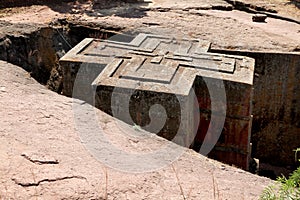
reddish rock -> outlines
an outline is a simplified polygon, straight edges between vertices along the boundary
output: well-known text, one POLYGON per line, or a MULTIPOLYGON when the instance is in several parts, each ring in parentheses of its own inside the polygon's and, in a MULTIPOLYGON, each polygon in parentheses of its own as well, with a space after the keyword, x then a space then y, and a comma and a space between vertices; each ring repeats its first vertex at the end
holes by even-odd
POLYGON ((255 22, 265 22, 266 18, 267 20, 267 15, 261 14, 257 14, 253 16, 252 17, 252 21, 255 22))

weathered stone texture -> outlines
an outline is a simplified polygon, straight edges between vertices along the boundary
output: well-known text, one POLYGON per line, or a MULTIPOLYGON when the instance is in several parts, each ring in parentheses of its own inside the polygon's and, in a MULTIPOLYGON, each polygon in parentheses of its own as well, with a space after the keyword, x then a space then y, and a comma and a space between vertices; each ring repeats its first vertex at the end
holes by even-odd
POLYGON ((143 0, 93 0, 93 5, 94 3, 93 7, 96 8, 110 8, 115 6, 119 6, 125 3, 134 3, 143 2, 143 0))
POLYGON ((19 6, 28 6, 33 5, 54 3, 58 3, 63 1, 64 2, 69 2, 74 0, 64 0, 60 1, 56 0, 0 0, 0 8, 12 7, 19 6))
MULTIPOLYGON (((226 93, 226 104, 224 105, 224 102, 218 102, 219 106, 227 106, 226 113, 226 117, 222 131, 217 143, 213 151, 209 153, 209 156, 218 160, 224 160, 228 163, 230 163, 247 169, 249 157, 249 147, 252 118, 252 98, 253 90, 252 85, 228 81, 224 81, 224 85, 226 93)), ((195 139, 194 149, 199 150, 200 146, 207 134, 211 121, 211 98, 205 83, 202 79, 198 78, 194 84, 195 91, 197 95, 200 108, 200 122, 197 136, 195 139)))
POLYGON ((266 18, 267 20, 267 15, 261 14, 257 14, 253 16, 252 17, 252 21, 255 22, 265 22, 266 18))
POLYGON ((252 130, 253 156, 260 159, 260 162, 263 162, 281 166, 296 165, 294 154, 294 150, 300 146, 300 74, 300 53, 281 53, 263 52, 221 51, 222 53, 237 54, 251 57, 255 59, 255 68, 253 106, 253 123, 252 130))
MULTIPOLYGON (((0 116, 2 120, 0 120, 0 174, 1 180, 0 189, 1 199, 26 199, 30 200, 41 199, 183 199, 182 190, 186 198, 193 200, 204 199, 213 199, 216 186, 223 198, 232 199, 257 199, 264 187, 273 182, 269 179, 260 177, 206 158, 187 149, 183 153, 175 162, 156 171, 145 173, 128 173, 119 171, 107 166, 95 159, 83 145, 76 130, 75 119, 83 116, 74 116, 73 106, 79 102, 75 102, 71 99, 53 92, 44 87, 28 76, 27 72, 19 67, 0 60, 0 116)), ((170 144, 165 139, 150 135, 142 139, 130 136, 119 129, 118 124, 123 123, 94 108, 87 104, 83 104, 79 107, 84 111, 92 110, 96 111, 101 127, 107 126, 106 133, 113 139, 109 142, 118 142, 122 148, 129 147, 133 152, 147 154, 146 147, 159 147, 170 144), (129 137, 119 137, 124 134, 129 137)), ((132 134, 134 130, 129 126, 124 124, 132 134)), ((158 160, 163 161, 164 157, 158 160)))
POLYGON ((64 50, 69 48, 60 36, 58 32, 48 27, 36 27, 33 25, 14 25, 10 23, 6 23, 7 29, 14 28, 16 33, 21 29, 26 29, 30 34, 26 33, 20 34, 9 34, 4 37, 0 39, 0 59, 5 60, 21 67, 27 71, 39 82, 48 86, 48 88, 59 93, 60 93, 62 86, 62 82, 61 69, 58 62, 59 58, 64 54, 64 50))
POLYGON ((214 146, 218 139, 218 132, 222 133, 213 155, 221 160, 248 169, 250 133, 251 129, 251 116, 252 86, 254 66, 254 60, 244 57, 232 56, 206 53, 209 47, 209 43, 201 41, 170 38, 150 35, 141 34, 129 43, 124 43, 86 39, 79 44, 61 59, 64 73, 64 94, 85 100, 106 112, 130 124, 136 124, 148 130, 184 146, 190 147, 196 135, 192 148, 199 150, 196 146, 203 145, 214 146), (150 110, 153 105, 161 105, 165 110, 157 110, 151 115, 150 110), (166 119, 161 128, 159 122, 166 119), (202 119, 198 127, 198 118, 202 119), (228 157, 226 152, 233 152, 228 157), (92 83, 94 90, 90 89, 92 83), (195 104, 200 104, 199 109, 195 104), (224 128, 223 121, 226 117, 224 128))
POLYGON ((253 112, 254 116, 253 127, 253 143, 255 151, 254 155, 263 161, 277 165, 295 165, 294 153, 294 149, 300 147, 300 54, 276 53, 255 53, 250 56, 256 59, 256 71, 257 76, 254 80, 254 107, 253 112))

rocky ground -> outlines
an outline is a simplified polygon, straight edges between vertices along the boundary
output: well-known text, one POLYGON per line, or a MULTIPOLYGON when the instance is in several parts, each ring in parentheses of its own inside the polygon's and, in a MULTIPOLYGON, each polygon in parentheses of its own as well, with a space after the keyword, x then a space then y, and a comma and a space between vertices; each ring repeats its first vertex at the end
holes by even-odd
MULTIPOLYGON (((77 102, 49 90, 32 79, 26 71, 14 65, 0 61, 0 115, 1 119, 0 126, 0 199, 7 199, 150 199, 257 199, 264 187, 273 182, 269 179, 257 176, 236 168, 225 165, 202 156, 188 149, 184 149, 178 159, 152 172, 127 173, 103 164, 89 153, 82 143, 76 128, 74 109, 74 103, 83 110, 89 109, 94 110, 91 106, 77 102)), ((114 145, 136 153, 144 153, 153 147, 158 148, 170 142, 149 134, 142 140, 129 134, 124 136, 124 129, 120 129, 120 124, 128 130, 136 131, 126 125, 99 111, 95 111, 98 117, 100 126, 104 128, 106 134, 114 145)))
MULTIPOLYGON (((249 13, 241 10, 240 6, 236 7, 233 3, 229 3, 222 0, 205 0, 197 1, 193 0, 183 1, 157 0, 152 3, 134 4, 125 4, 122 6, 106 9, 93 8, 90 2, 84 3, 42 6, 35 6, 10 9, 5 9, 0 12, 1 20, 17 23, 29 23, 37 25, 49 23, 55 19, 64 18, 70 21, 76 21, 76 23, 90 24, 92 22, 93 26, 119 28, 130 33, 147 32, 197 38, 211 41, 214 48, 245 50, 250 50, 295 51, 299 51, 300 37, 300 30, 299 26, 300 20, 299 13, 296 6, 288 1, 280 0, 272 2, 273 4, 253 1, 253 5, 259 5, 258 7, 267 10, 281 8, 276 15, 281 16, 282 20, 269 16, 265 23, 256 23, 252 22, 252 17, 256 11, 251 8, 253 12, 249 13), (269 5, 274 5, 271 9, 269 5)), ((249 1, 243 8, 247 9, 250 8, 249 1)))
MULTIPOLYGON (((142 173, 128 173, 119 171, 101 163, 85 148, 76 130, 76 116, 74 116, 74 104, 83 109, 93 109, 88 105, 73 100, 50 91, 32 79, 28 73, 19 67, 5 62, 0 62, 0 107, 1 111, 0 134, 0 199, 147 199, 257 199, 264 187, 271 183, 271 180, 251 174, 206 158, 189 150, 185 149, 179 158, 171 164, 152 172, 142 173)), ((64 3, 60 5, 37 5, 28 7, 10 8, 0 10, 0 38, 10 35, 24 35, 43 27, 58 19, 63 19, 71 22, 121 31, 130 33, 146 32, 204 39, 212 42, 212 48, 225 49, 267 51, 300 51, 300 36, 299 13, 297 1, 275 0, 271 2, 267 1, 245 0, 243 8, 247 8, 247 13, 230 1, 214 0, 179 0, 175 2, 171 0, 156 0, 152 3, 134 4, 124 4, 120 7, 105 9, 93 7, 90 2, 78 3, 64 3), (265 12, 272 11, 265 23, 254 23, 251 19, 254 12, 265 12), (274 18, 273 10, 278 11, 274 18)), ((107 135, 114 143, 129 151, 146 152, 159 146, 168 144, 165 140, 149 135, 145 141, 123 134, 124 129, 120 129, 116 120, 96 110, 100 125, 104 128, 107 135)), ((127 129, 134 131, 131 127, 127 129)))

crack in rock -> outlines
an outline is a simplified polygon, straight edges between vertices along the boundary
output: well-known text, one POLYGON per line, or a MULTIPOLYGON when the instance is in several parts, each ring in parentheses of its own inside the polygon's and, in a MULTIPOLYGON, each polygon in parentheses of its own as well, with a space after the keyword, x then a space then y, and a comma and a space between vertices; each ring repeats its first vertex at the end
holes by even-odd
POLYGON ((34 156, 30 156, 26 154, 22 154, 20 155, 29 161, 35 164, 43 165, 44 164, 59 164, 59 161, 56 159, 44 159, 46 158, 41 159, 35 158, 31 158, 34 156))
POLYGON ((245 3, 241 1, 231 0, 226 0, 224 1, 230 4, 234 7, 234 9, 247 12, 247 13, 258 14, 263 14, 268 16, 268 17, 281 20, 295 23, 300 24, 300 21, 295 19, 283 16, 276 14, 277 12, 276 10, 270 9, 255 5, 245 3))
POLYGON ((86 180, 86 178, 81 176, 65 176, 67 177, 63 177, 52 179, 43 179, 37 182, 26 182, 24 183, 14 178, 11 180, 15 182, 15 184, 19 185, 23 187, 28 187, 39 186, 41 183, 46 182, 53 182, 65 180, 72 179, 82 179, 86 180))
POLYGON ((254 4, 246 3, 241 1, 233 0, 226 0, 224 1, 230 4, 235 8, 239 10, 249 11, 250 8, 250 11, 254 12, 255 11, 263 11, 273 13, 277 13, 277 11, 273 9, 266 8, 263 6, 259 6, 254 4))
POLYGON ((149 9, 149 11, 158 12, 163 12, 178 11, 182 11, 199 10, 218 10, 231 11, 233 10, 233 6, 231 5, 204 5, 202 6, 190 6, 182 8, 178 7, 179 8, 173 7, 154 7, 149 9))

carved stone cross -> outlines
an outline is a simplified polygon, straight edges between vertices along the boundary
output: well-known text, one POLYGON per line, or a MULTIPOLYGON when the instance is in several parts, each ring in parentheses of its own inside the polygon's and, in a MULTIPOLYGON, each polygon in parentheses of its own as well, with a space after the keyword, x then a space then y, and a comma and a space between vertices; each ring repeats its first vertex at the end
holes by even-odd
POLYGON ((205 41, 170 38, 162 36, 140 34, 130 42, 119 42, 106 40, 86 39, 79 44, 59 61, 63 67, 64 79, 64 94, 85 100, 106 112, 130 124, 137 124, 147 130, 187 147, 192 147, 200 152, 221 160, 247 169, 248 165, 250 147, 252 88, 254 65, 254 59, 244 57, 209 53, 210 43, 205 41), (210 153, 213 146, 214 150, 210 153))

